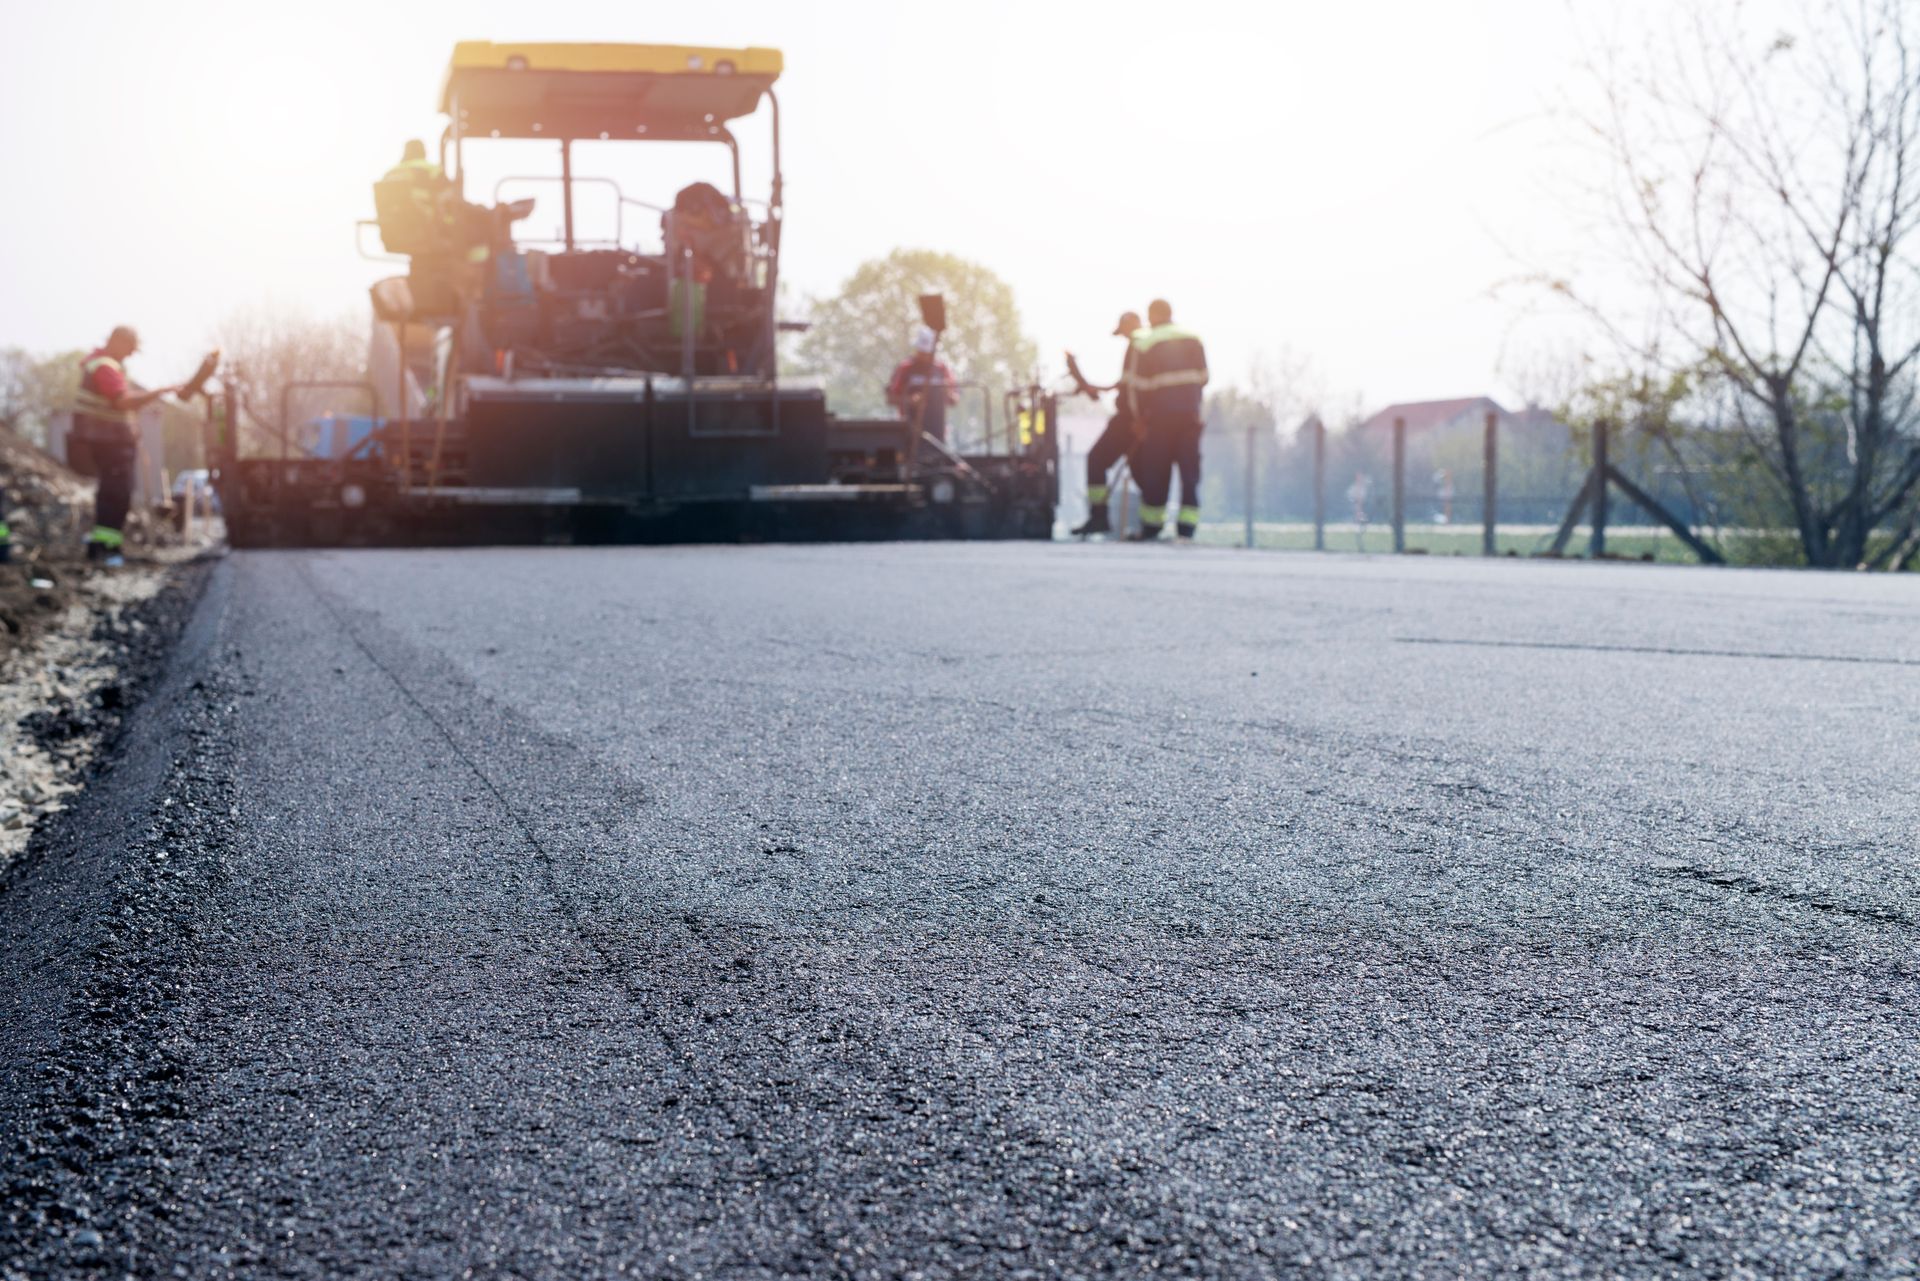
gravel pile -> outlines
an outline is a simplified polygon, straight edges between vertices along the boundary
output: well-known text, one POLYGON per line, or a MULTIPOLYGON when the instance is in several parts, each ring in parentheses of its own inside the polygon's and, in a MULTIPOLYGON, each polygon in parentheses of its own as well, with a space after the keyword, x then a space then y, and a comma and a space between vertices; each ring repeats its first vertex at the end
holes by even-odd
POLYGON ((0 566, 0 670, 46 628, 58 625, 71 607, 83 603, 76 589, 85 576, 81 543, 91 517, 92 484, 35 446, 8 431, 0 430, 0 517, 11 529, 10 558, 0 566))
POLYGON ((58 548, 76 550, 90 523, 93 484, 30 442, 6 430, 0 428, 0 518, 11 526, 17 553, 34 548, 58 548))

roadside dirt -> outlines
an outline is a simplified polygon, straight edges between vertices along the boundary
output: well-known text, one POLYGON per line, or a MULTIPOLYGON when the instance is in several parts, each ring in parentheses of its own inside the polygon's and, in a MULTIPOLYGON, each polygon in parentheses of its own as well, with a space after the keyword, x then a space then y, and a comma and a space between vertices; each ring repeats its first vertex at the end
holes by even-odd
POLYGON ((90 514, 92 484, 38 448, 8 431, 0 430, 0 520, 11 528, 10 556, 0 567, 0 666, 82 600, 79 589, 85 575, 81 544, 90 514))
POLYGON ((182 547, 154 551, 116 571, 91 569, 81 564, 0 566, 1 607, 19 610, 20 630, 8 632, 13 644, 0 655, 0 874, 27 848, 36 829, 80 790, 91 767, 164 662, 166 650, 197 597, 206 572, 205 554, 182 547), (20 571, 36 575, 58 573, 50 588, 24 587, 20 571))
MULTIPOLYGON (((84 560, 84 539, 92 521, 93 482, 14 433, 0 428, 0 521, 11 528, 9 552, 0 566, 0 670, 52 630, 72 631, 69 615, 73 609, 125 602, 111 596, 121 588, 94 589, 94 571, 84 560)), ((184 540, 163 512, 138 508, 130 514, 127 528, 131 560, 154 559, 163 563, 178 563, 183 542, 204 549, 218 532, 218 525, 197 524, 195 539, 184 540)), ((137 572, 128 581, 140 581, 137 572)))

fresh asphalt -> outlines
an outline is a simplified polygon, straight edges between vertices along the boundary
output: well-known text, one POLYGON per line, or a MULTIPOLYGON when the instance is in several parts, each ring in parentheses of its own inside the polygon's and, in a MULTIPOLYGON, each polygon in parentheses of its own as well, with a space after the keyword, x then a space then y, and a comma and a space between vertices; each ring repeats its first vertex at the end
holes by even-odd
POLYGON ((1324 1276, 1912 1276, 1920 1267, 1919 593, 1909 578, 1069 545, 911 545, 234 554, 217 568, 168 674, 133 719, 112 769, 0 891, 0 1115, 6 1140, 0 1276, 726 1277, 1176 1274, 1324 1276))

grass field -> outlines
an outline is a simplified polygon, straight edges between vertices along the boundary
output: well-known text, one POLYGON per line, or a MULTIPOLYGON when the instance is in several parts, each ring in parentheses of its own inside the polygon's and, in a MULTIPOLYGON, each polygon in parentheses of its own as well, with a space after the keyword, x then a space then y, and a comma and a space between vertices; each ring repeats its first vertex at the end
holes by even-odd
MULTIPOLYGON (((1678 563, 1696 563, 1694 555, 1667 530, 1645 526, 1609 527, 1606 550, 1610 556, 1678 563)), ((1483 542, 1479 527, 1408 524, 1406 531, 1407 551, 1435 555, 1480 555, 1483 542)), ((1392 531, 1386 524, 1371 524, 1363 530, 1354 524, 1327 525, 1325 544, 1327 552, 1391 553, 1392 531)), ((1495 542, 1499 553, 1526 556, 1547 552, 1556 528, 1540 524, 1500 528, 1495 542)), ((1306 523, 1262 523, 1255 524, 1255 547, 1279 550, 1310 550, 1313 546, 1313 525, 1306 523)), ((1236 521, 1201 524, 1196 541, 1207 545, 1240 546, 1244 540, 1244 526, 1236 521)), ((1580 526, 1566 549, 1569 556, 1588 555, 1590 530, 1580 526)))

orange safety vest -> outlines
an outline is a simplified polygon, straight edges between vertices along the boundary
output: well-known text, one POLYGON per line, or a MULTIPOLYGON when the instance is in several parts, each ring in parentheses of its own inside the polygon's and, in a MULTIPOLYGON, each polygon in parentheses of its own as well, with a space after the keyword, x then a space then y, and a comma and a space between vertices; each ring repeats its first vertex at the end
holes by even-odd
POLYGON ((82 363, 83 378, 75 400, 77 426, 84 430, 90 427, 111 433, 116 429, 131 431, 137 419, 132 411, 117 407, 112 400, 96 391, 93 386, 96 373, 104 368, 120 374, 124 384, 125 374, 123 363, 105 353, 95 353, 82 363))

